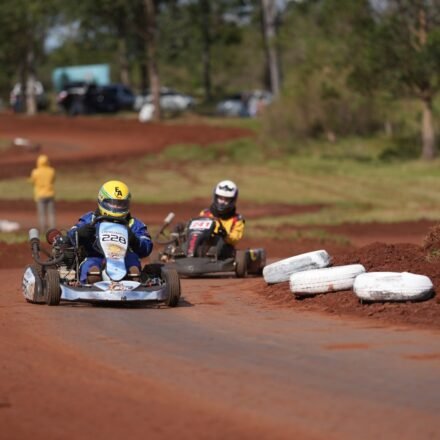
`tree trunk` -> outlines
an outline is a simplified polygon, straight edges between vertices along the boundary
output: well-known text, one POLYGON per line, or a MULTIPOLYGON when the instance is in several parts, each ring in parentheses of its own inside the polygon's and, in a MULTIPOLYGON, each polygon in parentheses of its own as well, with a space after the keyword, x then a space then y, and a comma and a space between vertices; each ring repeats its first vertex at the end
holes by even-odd
POLYGON ((27 66, 26 70, 27 72, 27 76, 25 84, 22 85, 22 90, 25 94, 26 106, 26 113, 31 116, 37 114, 36 91, 36 80, 34 72, 34 53, 32 48, 29 48, 26 56, 27 66))
POLYGON ((275 41, 276 33, 276 28, 275 24, 276 18, 276 0, 261 0, 263 24, 263 33, 266 50, 266 54, 269 73, 271 91, 275 97, 279 95, 280 91, 280 77, 278 57, 275 41))
POLYGON ((150 89, 152 96, 152 100, 154 107, 153 117, 152 119, 157 121, 161 119, 160 98, 160 81, 159 77, 156 53, 157 53, 156 40, 156 14, 154 0, 144 0, 145 9, 147 26, 146 38, 147 54, 147 61, 149 76, 150 89))
POLYGON ((118 39, 118 56, 120 72, 120 79, 121 83, 127 86, 130 86, 130 82, 129 65, 127 54, 127 47, 126 42, 124 37, 120 36, 118 39))
POLYGON ((436 146, 433 116, 432 102, 432 98, 428 97, 423 100, 422 129, 422 158, 426 160, 432 160, 436 155, 436 146))
POLYGON ((210 0, 200 0, 200 5, 202 13, 201 16, 201 27, 203 46, 202 58, 203 72, 203 79, 205 99, 207 101, 211 101, 212 97, 211 80, 211 32, 210 28, 211 24, 211 19, 210 0))

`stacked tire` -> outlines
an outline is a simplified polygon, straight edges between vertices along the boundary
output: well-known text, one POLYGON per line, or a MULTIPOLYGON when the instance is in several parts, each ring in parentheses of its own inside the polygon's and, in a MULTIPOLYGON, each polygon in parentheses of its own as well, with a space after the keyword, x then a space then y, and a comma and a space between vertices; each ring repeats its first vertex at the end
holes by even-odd
POLYGON ((328 267, 331 263, 331 256, 324 250, 318 250, 290 257, 265 266, 263 269, 263 278, 267 284, 271 284, 289 281, 290 277, 293 273, 309 270, 328 267))
POLYGON ((352 289, 355 280, 357 276, 365 272, 365 268, 360 264, 353 264, 351 265, 346 265, 305 271, 292 274, 289 281, 290 289, 296 296, 308 296, 318 294, 352 289))
POLYGON ((406 272, 367 272, 362 264, 354 264, 331 267, 331 256, 324 250, 318 250, 290 257, 263 267, 263 277, 267 284, 271 284, 289 281, 290 291, 297 297, 312 296, 318 294, 347 290, 352 290, 361 302, 418 301, 429 299, 434 293, 433 283, 427 276, 406 272))
POLYGON ((405 272, 370 272, 358 276, 354 283, 353 289, 355 294, 362 302, 387 301, 422 301, 430 298, 433 293, 433 283, 427 276, 405 272))

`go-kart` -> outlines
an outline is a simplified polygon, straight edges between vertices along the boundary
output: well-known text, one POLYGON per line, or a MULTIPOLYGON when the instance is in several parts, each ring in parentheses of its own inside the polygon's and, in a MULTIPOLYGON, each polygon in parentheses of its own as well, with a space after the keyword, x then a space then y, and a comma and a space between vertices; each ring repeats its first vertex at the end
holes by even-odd
POLYGON ((45 303, 49 305, 57 305, 62 301, 68 301, 98 303, 102 302, 111 303, 134 303, 163 304, 170 307, 177 307, 180 296, 180 280, 177 271, 170 267, 166 267, 162 264, 148 264, 143 267, 140 274, 134 275, 127 273, 124 260, 128 247, 128 227, 125 221, 118 221, 105 217, 98 217, 95 221, 97 232, 97 238, 95 244, 105 258, 102 272, 95 274, 102 279, 90 284, 81 284, 79 274, 79 266, 84 256, 76 233, 74 246, 67 235, 57 230, 49 230, 45 237, 52 247, 50 252, 42 248, 38 229, 30 229, 29 236, 33 259, 35 263, 27 266, 24 273, 22 285, 23 294, 27 301, 33 303, 45 303), (46 253, 46 259, 41 257, 41 253, 46 253))
POLYGON ((234 272, 237 277, 241 278, 251 274, 260 275, 266 263, 265 249, 260 248, 233 251, 232 256, 224 258, 216 245, 216 230, 218 230, 217 220, 209 217, 199 217, 189 220, 186 224, 180 223, 175 226, 173 232, 168 229, 175 216, 174 213, 169 213, 162 226, 154 238, 154 242, 163 246, 163 250, 159 252, 158 257, 159 261, 176 269, 179 275, 189 276, 199 276, 213 273, 234 272))

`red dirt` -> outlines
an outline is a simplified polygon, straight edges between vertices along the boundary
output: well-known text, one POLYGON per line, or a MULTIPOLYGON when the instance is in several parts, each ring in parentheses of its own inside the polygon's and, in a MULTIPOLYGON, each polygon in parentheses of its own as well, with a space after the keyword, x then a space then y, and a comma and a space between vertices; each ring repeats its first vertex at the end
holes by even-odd
MULTIPOLYGON (((33 119, 2 114, 0 118, 3 137, 25 137, 42 145, 42 150, 48 153, 56 165, 69 162, 70 166, 81 165, 85 159, 90 160, 98 156, 109 160, 121 155, 139 155, 160 150, 171 143, 194 142, 205 144, 250 134, 242 130, 199 126, 171 126, 157 124, 143 125, 133 120, 118 120, 99 118, 40 117, 33 119)), ((408 271, 429 276, 433 282, 437 292, 440 288, 440 278, 439 263, 435 259, 439 233, 432 221, 420 221, 388 224, 371 223, 367 224, 346 224, 333 227, 323 226, 317 228, 347 239, 350 244, 329 240, 254 240, 250 236, 243 239, 242 247, 265 247, 269 259, 278 259, 317 249, 326 249, 333 257, 333 265, 360 263, 369 271, 408 271)), ((289 291, 286 283, 267 287, 262 279, 251 279, 243 283, 252 283, 256 291, 268 299, 269 304, 328 313, 340 316, 358 316, 370 319, 379 319, 382 323, 413 325, 440 329, 440 305, 436 297, 422 303, 360 305, 352 292, 343 292, 320 295, 302 300, 296 300, 289 291)), ((197 214, 201 208, 210 203, 208 199, 168 205, 145 206, 138 204, 133 204, 133 212, 147 223, 153 233, 169 211, 176 212, 178 221, 183 221, 197 214)), ((21 152, 11 149, 0 155, 0 177, 28 174, 34 163, 36 153, 21 152)), ((320 206, 293 207, 286 205, 258 205, 241 202, 239 208, 248 221, 266 215, 294 215, 301 212, 320 210, 320 206)), ((7 215, 9 220, 18 220, 26 230, 35 223, 34 204, 28 201, 2 202, 0 209, 0 218, 7 215)), ((2 268, 21 267, 31 261, 27 244, 13 245, 0 244, 0 264, 2 268)), ((60 227, 67 227, 74 223, 82 212, 93 208, 93 203, 59 201, 56 207, 60 227)), ((297 228, 300 232, 308 228, 297 228)))
MULTIPOLYGON (((175 125, 171 127, 159 124, 142 124, 133 119, 95 118, 80 117, 72 118, 61 116, 38 116, 32 118, 0 113, 1 137, 13 140, 17 137, 28 139, 33 143, 42 146, 40 151, 48 154, 54 166, 70 165, 84 166, 85 161, 90 163, 97 159, 101 161, 131 156, 139 156, 160 151, 168 145, 179 143, 197 144, 204 145, 246 136, 252 136, 252 132, 238 128, 222 128, 204 125, 175 125)), ((27 175, 34 165, 37 152, 31 152, 13 147, 0 154, 0 179, 19 175, 27 175)))
MULTIPOLYGON (((178 309, 162 311, 164 315, 142 314, 140 319, 130 314, 78 305, 54 308, 27 304, 22 298, 20 287, 22 268, 31 262, 29 244, 0 244, 0 262, 2 289, 0 331, 0 419, 3 437, 12 439, 91 438, 217 439, 222 438, 296 439, 371 438, 371 419, 378 433, 396 433, 397 422, 400 428, 398 437, 410 438, 422 424, 431 439, 437 433, 435 392, 421 405, 407 411, 407 401, 417 401, 417 395, 411 395, 411 381, 420 386, 420 375, 428 376, 428 385, 435 383, 435 368, 420 370, 405 363, 396 379, 407 392, 404 400, 394 399, 396 387, 392 384, 381 403, 374 392, 385 384, 376 378, 361 392, 343 391, 342 399, 337 390, 351 390, 352 366, 358 365, 345 355, 354 350, 374 350, 375 328, 399 325, 438 330, 440 326, 440 304, 436 297, 421 303, 360 305, 352 292, 337 292, 297 301, 290 292, 286 282, 268 287, 261 278, 235 279, 183 280, 184 296, 178 309), (308 335, 301 322, 323 321, 323 314, 336 316, 341 320, 355 317, 369 331, 368 340, 345 339, 345 324, 324 344, 320 332, 305 354, 289 349, 296 345, 288 340, 288 350, 282 351, 285 335, 308 335), (332 367, 342 364, 343 386, 333 388, 332 367), (286 358, 278 353, 292 355, 292 365, 300 364, 297 372, 282 374, 286 358), (242 356, 241 351, 257 338, 263 340, 257 357, 253 348, 242 356), (338 362, 321 354, 319 344, 328 352, 337 350, 338 362), (291 320, 292 310, 315 312, 315 316, 296 314, 296 320, 291 320), (231 344, 244 325, 244 337, 237 345, 231 344), (306 375, 305 383, 298 374, 311 368, 317 375, 306 375), (187 341, 179 334, 186 325, 187 341), (338 435, 337 427, 344 427, 346 435, 338 435), (410 426, 401 425, 401 420, 411 420, 410 426), (312 364, 302 362, 310 355, 312 364), (265 368, 273 361, 273 370, 265 368)), ((196 126, 141 125, 135 121, 95 118, 38 117, 34 118, 0 115, 1 137, 29 137, 32 142, 40 144, 58 168, 68 163, 70 167, 89 166, 96 157, 103 168, 117 157, 158 151, 171 143, 194 142, 204 144, 250 134, 244 130, 196 126)), ((397 224, 354 224, 317 228, 348 240, 283 240, 244 238, 241 247, 264 247, 271 261, 314 250, 325 249, 332 255, 334 265, 361 263, 369 270, 410 271, 430 276, 438 292, 440 285, 437 257, 437 231, 434 222, 422 221, 397 224)), ((186 221, 209 203, 208 198, 185 203, 148 206, 133 203, 133 213, 147 223, 154 234, 168 212, 175 211, 178 221, 186 221)), ((390 363, 382 363, 385 351, 368 358, 368 371, 379 358, 378 371, 393 371, 396 362, 438 362, 439 351, 411 341, 410 348, 398 358, 386 351, 390 363)), ((34 164, 36 153, 11 149, 0 153, 0 178, 27 175, 34 164)), ((267 215, 290 215, 319 210, 320 206, 259 205, 240 201, 239 208, 248 221, 267 215)), ((0 204, 0 218, 18 221, 24 231, 35 225, 35 207, 31 201, 14 200, 0 204)), ((94 203, 57 201, 58 227, 67 228, 85 211, 94 208, 94 203)), ((281 227, 282 231, 298 237, 306 228, 281 227)))

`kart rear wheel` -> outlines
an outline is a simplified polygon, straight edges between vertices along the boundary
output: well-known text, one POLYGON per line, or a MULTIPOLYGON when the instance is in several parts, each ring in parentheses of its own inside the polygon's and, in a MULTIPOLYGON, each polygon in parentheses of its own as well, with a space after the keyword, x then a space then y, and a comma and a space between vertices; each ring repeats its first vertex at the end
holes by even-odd
POLYGON ((247 276, 247 256, 245 251, 238 251, 236 252, 235 263, 235 272, 237 277, 239 278, 243 278, 247 276))
POLYGON ((169 307, 176 307, 178 304, 181 295, 180 280, 178 272, 174 269, 165 267, 163 267, 161 273, 162 278, 165 282, 168 294, 165 304, 169 307))
POLYGON ((61 297, 60 279, 58 271, 54 269, 46 270, 45 281, 45 293, 46 303, 49 305, 59 305, 61 297))

